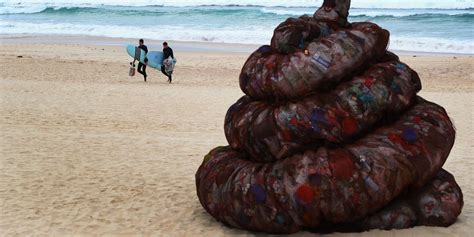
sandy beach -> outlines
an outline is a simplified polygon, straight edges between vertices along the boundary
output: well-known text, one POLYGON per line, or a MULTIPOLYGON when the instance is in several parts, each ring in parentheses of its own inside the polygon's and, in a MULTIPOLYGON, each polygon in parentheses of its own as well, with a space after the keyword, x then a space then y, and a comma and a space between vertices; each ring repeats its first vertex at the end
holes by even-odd
MULTIPOLYGON (((195 190, 194 175, 204 156, 214 147, 227 144, 222 127, 227 108, 243 95, 239 87, 238 76, 242 66, 254 46, 182 43, 174 49, 178 61, 172 85, 168 84, 161 72, 149 68, 149 83, 144 83, 141 76, 129 77, 128 70, 130 59, 122 46, 124 42, 117 39, 114 44, 99 44, 110 39, 90 38, 73 40, 42 36, 1 38, 0 53, 0 236, 32 236, 97 235, 196 236, 255 235, 250 232, 228 228, 213 219, 200 205, 195 190)), ((458 222, 448 228, 418 227, 412 229, 392 231, 374 231, 357 234, 333 234, 329 236, 470 236, 474 226, 474 142, 474 60, 473 56, 420 54, 405 52, 400 59, 419 72, 424 87, 420 95, 445 107, 457 127, 457 141, 444 168, 454 174, 464 193, 465 206, 458 222)), ((316 236, 312 233, 301 232, 294 236, 316 236)))

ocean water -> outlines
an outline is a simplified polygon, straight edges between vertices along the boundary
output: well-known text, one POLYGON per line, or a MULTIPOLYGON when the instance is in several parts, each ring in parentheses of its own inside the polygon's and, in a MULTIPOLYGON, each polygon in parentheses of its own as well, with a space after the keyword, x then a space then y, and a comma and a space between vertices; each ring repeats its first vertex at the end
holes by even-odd
MULTIPOLYGON (((73 1, 59 0, 55 1, 41 0, 17 1, 6 0, 0 3, 0 34, 55 34, 82 35, 169 40, 256 44, 268 44, 275 27, 287 18, 307 14, 312 14, 323 1, 311 0, 297 0, 279 1, 263 0, 259 1, 209 0, 188 1, 180 0, 171 1, 149 0, 124 1, 112 0, 83 0, 73 1)), ((461 53, 474 54, 474 4, 472 0, 451 0, 442 1, 420 0, 396 0, 376 1, 361 0, 353 2, 349 21, 373 21, 391 32, 390 49, 412 51, 446 53, 461 53)))

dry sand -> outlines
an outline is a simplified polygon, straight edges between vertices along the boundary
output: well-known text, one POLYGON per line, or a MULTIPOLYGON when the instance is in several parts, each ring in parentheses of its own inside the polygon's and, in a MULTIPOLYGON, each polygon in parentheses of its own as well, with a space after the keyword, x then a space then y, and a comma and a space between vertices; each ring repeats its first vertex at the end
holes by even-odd
MULTIPOLYGON (((0 231, 1 235, 110 235, 197 236, 254 235, 249 232, 228 228, 211 218, 200 205, 195 192, 194 175, 204 156, 213 147, 227 144, 223 130, 223 121, 227 108, 242 95, 238 85, 238 74, 249 53, 222 53, 175 52, 179 62, 175 75, 175 82, 170 86, 158 71, 149 68, 149 82, 145 84, 140 77, 128 78, 128 58, 122 47, 85 45, 17 44, 11 42, 0 46, 0 134, 0 231)), ((458 132, 456 143, 445 168, 454 174, 465 194, 465 207, 457 223, 448 228, 417 227, 412 229, 395 231, 373 231, 360 234, 333 234, 332 236, 469 236, 474 229, 474 202, 473 171, 474 167, 473 130, 474 59, 470 56, 406 56, 401 58, 420 73, 425 85, 421 95, 446 107, 454 121, 458 132)), ((299 235, 314 235, 302 231, 299 235)))

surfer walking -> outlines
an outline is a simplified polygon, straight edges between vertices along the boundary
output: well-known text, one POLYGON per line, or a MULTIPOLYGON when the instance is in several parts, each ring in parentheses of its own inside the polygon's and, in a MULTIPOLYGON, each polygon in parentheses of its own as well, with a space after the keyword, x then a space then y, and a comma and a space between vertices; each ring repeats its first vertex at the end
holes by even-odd
MULTIPOLYGON (((144 76, 144 80, 146 83, 147 79, 146 67, 146 62, 149 60, 145 57, 145 64, 139 62, 138 66, 138 70, 137 71, 144 76)), ((148 53, 148 49, 146 45, 144 45, 144 40, 142 39, 140 39, 138 48, 139 48, 145 51, 146 55, 148 53)))
POLYGON ((164 42, 163 45, 163 54, 164 54, 163 58, 163 62, 161 68, 161 72, 168 77, 168 82, 171 83, 172 83, 172 75, 170 70, 169 74, 166 69, 167 69, 166 66, 167 65, 166 61, 170 59, 168 58, 171 57, 171 59, 175 59, 174 58, 173 50, 169 47, 167 42, 164 42))

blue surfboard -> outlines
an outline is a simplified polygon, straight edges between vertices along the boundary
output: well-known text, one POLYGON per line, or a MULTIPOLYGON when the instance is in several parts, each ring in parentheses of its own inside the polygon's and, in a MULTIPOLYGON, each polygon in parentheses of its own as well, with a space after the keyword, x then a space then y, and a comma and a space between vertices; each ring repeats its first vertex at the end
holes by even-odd
POLYGON ((126 49, 128 54, 133 58, 138 61, 142 63, 145 63, 145 59, 146 55, 145 51, 133 45, 127 45, 126 49))
MULTIPOLYGON (((126 49, 128 54, 133 58, 138 61, 145 64, 145 57, 148 59, 147 66, 160 70, 164 59, 164 55, 163 52, 157 51, 151 51, 146 54, 145 51, 133 45, 127 45, 126 49)), ((176 64, 176 59, 173 59, 173 64, 176 64)))
POLYGON ((148 62, 148 66, 149 66, 156 69, 161 69, 162 64, 164 55, 163 52, 156 51, 152 51, 147 54, 148 62))

